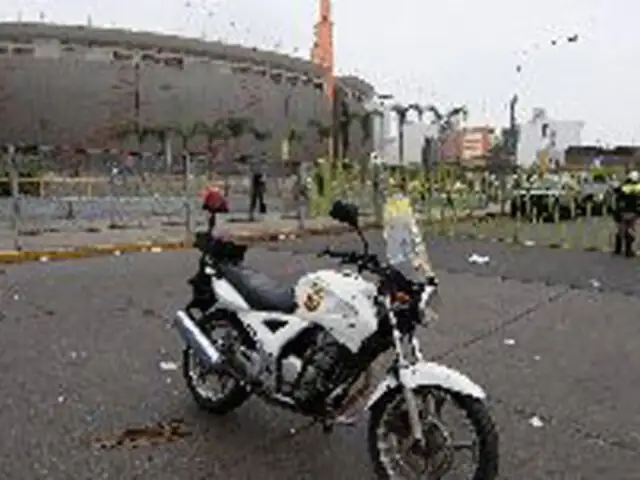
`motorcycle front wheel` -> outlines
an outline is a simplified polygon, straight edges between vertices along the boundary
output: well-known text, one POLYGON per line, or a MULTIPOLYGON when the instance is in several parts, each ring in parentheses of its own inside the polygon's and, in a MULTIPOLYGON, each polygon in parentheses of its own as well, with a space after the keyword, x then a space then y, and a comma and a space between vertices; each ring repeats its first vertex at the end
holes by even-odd
MULTIPOLYGON (((241 383, 223 369, 213 369, 205 365, 188 346, 183 352, 183 374, 188 388, 198 406, 207 412, 218 415, 224 415, 234 410, 243 404, 251 395, 250 391, 241 383)), ((202 330, 217 348, 221 349, 226 342, 237 342, 236 345, 240 345, 243 340, 243 335, 233 323, 222 319, 217 319, 207 324, 202 330)))
POLYGON ((424 446, 414 441, 410 425, 404 394, 401 388, 392 389, 382 396, 372 408, 369 423, 368 442, 369 451, 378 479, 442 479, 493 480, 498 477, 499 443, 496 427, 485 403, 480 400, 442 388, 420 387, 414 391, 418 405, 425 441, 424 446), (446 413, 455 409, 474 437, 470 440, 454 438, 443 418, 446 413), (471 459, 472 466, 462 466, 456 462, 466 453, 471 459))

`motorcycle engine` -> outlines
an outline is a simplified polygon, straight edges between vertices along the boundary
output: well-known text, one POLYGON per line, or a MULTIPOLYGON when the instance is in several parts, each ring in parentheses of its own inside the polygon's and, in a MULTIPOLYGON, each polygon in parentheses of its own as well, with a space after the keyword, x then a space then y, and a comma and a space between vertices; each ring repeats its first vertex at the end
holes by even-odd
POLYGON ((282 368, 283 393, 289 395, 301 408, 314 411, 323 408, 326 397, 342 383, 346 367, 353 355, 349 350, 325 330, 319 329, 314 332, 312 340, 304 350, 301 356, 291 355, 283 359, 282 368))

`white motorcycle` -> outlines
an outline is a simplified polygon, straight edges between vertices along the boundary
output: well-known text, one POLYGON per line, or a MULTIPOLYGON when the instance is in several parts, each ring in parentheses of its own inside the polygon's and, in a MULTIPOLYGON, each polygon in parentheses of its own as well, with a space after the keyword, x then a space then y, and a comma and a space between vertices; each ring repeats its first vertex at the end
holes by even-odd
POLYGON ((393 352, 393 359, 386 376, 370 395, 366 407, 370 411, 368 441, 370 455, 380 478, 443 478, 451 471, 457 451, 469 451, 474 463, 467 478, 478 480, 494 480, 498 473, 498 436, 486 403, 486 395, 482 388, 454 369, 424 360, 415 332, 417 327, 433 319, 438 282, 433 274, 417 276, 416 259, 406 249, 408 235, 422 248, 413 231, 401 222, 386 229, 388 261, 384 262, 369 252, 366 240, 359 227, 357 206, 337 201, 331 211, 331 217, 354 228, 364 242, 363 252, 325 250, 320 254, 357 267, 358 272, 326 269, 306 274, 292 287, 285 287, 241 265, 247 247, 201 235, 197 246, 202 252, 199 273, 190 280, 194 293, 193 299, 185 309, 177 312, 176 325, 185 343, 183 370, 188 387, 199 406, 215 414, 224 414, 240 406, 254 393, 268 402, 307 416, 330 432, 345 412, 356 404, 370 389, 367 381, 372 363, 386 352, 393 352), (441 418, 442 411, 450 405, 461 410, 472 427, 475 440, 462 442, 453 439, 441 418), (379 279, 374 284, 359 275, 365 271, 379 279))

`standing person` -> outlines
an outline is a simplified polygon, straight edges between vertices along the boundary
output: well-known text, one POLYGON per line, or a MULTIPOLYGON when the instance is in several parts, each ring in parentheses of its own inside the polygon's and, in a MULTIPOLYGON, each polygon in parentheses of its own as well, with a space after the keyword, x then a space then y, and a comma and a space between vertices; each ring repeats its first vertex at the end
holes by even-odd
POLYGON ((628 175, 624 182, 615 189, 615 207, 613 217, 617 225, 615 237, 614 254, 620 255, 624 252, 625 256, 630 257, 636 256, 633 246, 635 239, 634 231, 636 222, 640 213, 640 175, 638 171, 632 171, 628 175))
POLYGON ((250 182, 250 203, 249 210, 250 220, 254 221, 254 212, 257 206, 260 214, 267 214, 267 207, 265 202, 266 182, 264 171, 266 160, 265 155, 262 154, 256 157, 252 156, 248 159, 251 177, 250 182))
POLYGON ((208 186, 204 191, 202 195, 202 209, 209 214, 208 225, 208 230, 211 235, 216 227, 216 218, 218 213, 229 213, 229 205, 227 200, 219 188, 212 186, 208 186))

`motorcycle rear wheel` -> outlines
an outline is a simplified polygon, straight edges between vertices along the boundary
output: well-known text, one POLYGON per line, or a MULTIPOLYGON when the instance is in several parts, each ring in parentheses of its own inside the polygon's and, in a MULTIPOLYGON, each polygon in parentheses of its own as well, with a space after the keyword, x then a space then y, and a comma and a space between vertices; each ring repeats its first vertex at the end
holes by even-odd
MULTIPOLYGON (((251 392, 241 383, 229 374, 222 371, 214 371, 203 366, 191 348, 187 347, 183 352, 183 375, 190 393, 200 408, 215 415, 224 415, 238 408, 251 396, 251 392), (206 377, 214 377, 219 383, 218 391, 207 387, 202 384, 206 377)), ((218 333, 231 335, 235 341, 240 342, 243 335, 233 323, 222 319, 217 319, 203 328, 203 332, 216 343, 212 336, 218 333)))
MULTIPOLYGON (((446 470, 435 474, 434 470, 444 470, 451 467, 457 449, 454 442, 443 423, 436 422, 429 424, 425 421, 423 429, 428 445, 426 449, 417 453, 413 452, 413 447, 407 448, 404 453, 417 458, 419 462, 423 462, 427 456, 433 456, 428 468, 433 468, 432 472, 402 474, 400 464, 394 467, 392 463, 396 462, 406 464, 401 458, 404 447, 397 444, 403 442, 411 443, 411 435, 406 408, 402 389, 396 388, 385 393, 372 408, 369 422, 368 441, 369 453, 378 478, 391 480, 429 478, 449 478, 446 470), (391 433, 385 423, 394 413, 399 421, 396 426, 402 433, 391 433), (395 441, 384 440, 385 434, 389 440, 389 433, 395 436, 395 441), (432 466, 439 462, 439 466, 432 466)), ((473 449, 474 467, 467 480, 494 480, 498 478, 499 464, 499 441, 496 427, 485 403, 478 399, 445 389, 422 387, 414 390, 419 403, 431 395, 439 402, 438 398, 449 400, 463 413, 475 436, 475 440, 469 448, 473 449)))

